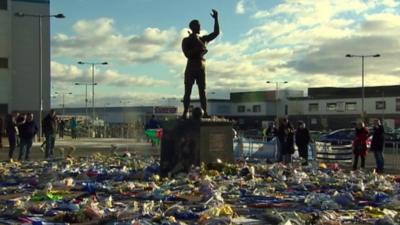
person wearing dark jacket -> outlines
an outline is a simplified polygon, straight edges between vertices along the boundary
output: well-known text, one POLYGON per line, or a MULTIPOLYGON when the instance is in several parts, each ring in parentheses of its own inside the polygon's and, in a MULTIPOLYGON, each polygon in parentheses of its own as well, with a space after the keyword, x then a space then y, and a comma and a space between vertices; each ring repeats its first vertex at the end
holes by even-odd
POLYGON ((3 120, 0 116, 0 148, 4 147, 3 146, 2 142, 3 132, 3 120))
POLYGON ((5 128, 9 144, 9 159, 12 159, 16 147, 17 141, 17 129, 16 118, 18 117, 18 113, 14 112, 12 114, 8 114, 5 119, 5 128))
POLYGON ((287 118, 283 119, 279 121, 279 126, 277 131, 277 135, 279 143, 278 145, 279 147, 279 153, 278 162, 282 162, 282 161, 286 164, 291 162, 291 157, 294 152, 294 131, 292 126, 289 122, 287 118))
POLYGON ((296 145, 298 148, 299 153, 300 157, 302 157, 304 161, 304 162, 301 164, 305 166, 308 165, 308 146, 311 140, 310 133, 304 122, 300 121, 297 129, 295 135, 295 139, 296 145))
POLYGON ((275 125, 275 123, 271 122, 270 124, 269 122, 268 128, 265 129, 263 133, 264 133, 264 138, 265 136, 267 141, 271 141, 276 135, 277 133, 277 129, 275 125))
POLYGON ((58 125, 59 133, 59 138, 63 139, 64 138, 65 122, 65 121, 61 119, 59 122, 59 127, 58 125))
POLYGON ((55 143, 55 139, 57 132, 57 124, 56 113, 54 110, 50 110, 49 114, 43 119, 42 124, 43 129, 42 129, 45 136, 46 142, 45 157, 46 159, 53 156, 53 152, 55 143))
POLYGON ((382 173, 384 169, 384 159, 383 155, 384 141, 384 128, 382 125, 380 120, 376 120, 374 121, 373 134, 371 144, 371 150, 372 152, 373 150, 376 163, 376 172, 378 173, 382 173))
POLYGON ((28 112, 27 117, 25 123, 22 123, 19 127, 20 145, 19 160, 23 160, 22 159, 25 154, 25 160, 29 161, 30 159, 30 153, 35 135, 38 133, 38 128, 36 124, 33 120, 33 114, 28 112))

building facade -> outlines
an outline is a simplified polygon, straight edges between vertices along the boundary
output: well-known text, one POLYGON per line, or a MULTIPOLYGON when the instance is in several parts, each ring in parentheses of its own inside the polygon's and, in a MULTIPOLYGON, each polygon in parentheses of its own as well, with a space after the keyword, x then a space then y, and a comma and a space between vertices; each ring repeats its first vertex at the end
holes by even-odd
MULTIPOLYGON (((289 111, 289 98, 298 97, 304 97, 304 91, 298 90, 283 89, 278 91, 266 91, 240 92, 230 93, 230 99, 208 99, 208 114, 228 118, 236 121, 238 126, 244 129, 254 128, 258 128, 266 125, 268 121, 272 121, 277 117, 283 117, 288 115, 289 111)), ((200 104, 198 100, 193 100, 190 107, 200 107, 200 104)))
POLYGON ((50 107, 50 29, 49 18, 42 18, 42 45, 40 46, 39 18, 26 16, 22 17, 15 14, 20 13, 38 15, 49 15, 49 0, 0 0, 0 118, 10 111, 29 112, 34 112, 36 119, 39 118, 38 114, 40 110, 40 84, 42 84, 42 88, 43 110, 47 111, 50 107), (42 50, 42 82, 40 78, 40 48, 42 50))
MULTIPOLYGON (((294 123, 299 120, 304 121, 312 130, 331 130, 352 127, 356 122, 362 118, 361 101, 361 88, 308 88, 308 96, 301 90, 293 90, 285 89, 279 91, 278 96, 276 91, 268 91, 238 92, 230 94, 230 99, 222 99, 208 98, 208 113, 212 116, 224 117, 236 121, 236 125, 243 129, 259 129, 266 126, 268 122, 273 121, 278 117, 287 117, 294 123)), ((365 113, 364 118, 368 121, 375 119, 383 119, 388 126, 394 128, 400 128, 400 85, 394 86, 387 86, 365 87, 364 107, 365 113)), ((182 103, 175 99, 173 103, 168 102, 167 105, 155 106, 115 107, 98 107, 95 109, 99 119, 103 119, 106 123, 121 124, 130 123, 137 120, 143 123, 149 119, 154 114, 159 120, 174 119, 180 116, 182 112, 179 110, 182 103)), ((65 108, 65 115, 85 115, 85 108, 65 108)), ((200 107, 200 101, 195 99, 191 101, 191 108, 200 107)))
MULTIPOLYGON (((174 106, 119 106, 117 107, 95 107, 95 112, 97 119, 102 120, 108 124, 130 124, 136 122, 143 124, 147 121, 154 115, 159 121, 178 118, 178 108, 174 106)), ((87 108, 81 107, 77 108, 54 108, 58 113, 64 111, 64 116, 71 117, 75 116, 86 117, 86 109, 87 108)), ((92 108, 90 108, 89 115, 93 114, 92 113, 92 108)), ((89 116, 87 118, 91 118, 89 116)))
POLYGON ((362 112, 362 107, 361 88, 334 88, 330 87, 324 88, 308 88, 308 97, 300 98, 290 98, 289 113, 293 120, 299 119, 303 120, 313 129, 335 129, 347 127, 351 127, 359 120, 363 117, 368 121, 376 119, 383 119, 387 126, 394 128, 400 127, 400 84, 393 86, 387 86, 365 87, 364 110, 364 115, 362 112))
MULTIPOLYGON (((319 88, 309 88, 307 97, 303 91, 291 90, 282 90, 276 95, 277 91, 263 91, 231 93, 229 100, 208 99, 208 110, 210 115, 222 116, 233 119, 244 129, 259 128, 278 117, 287 117, 293 122, 300 120, 304 121, 311 129, 320 130, 331 130, 351 127, 363 117, 369 122, 375 119, 383 119, 386 125, 392 128, 400 128, 400 85, 386 86, 365 87, 364 109, 365 115, 362 114, 362 91, 361 87, 349 88, 323 87, 319 88)), ((192 105, 196 107, 200 106, 199 102, 195 100, 192 105)))

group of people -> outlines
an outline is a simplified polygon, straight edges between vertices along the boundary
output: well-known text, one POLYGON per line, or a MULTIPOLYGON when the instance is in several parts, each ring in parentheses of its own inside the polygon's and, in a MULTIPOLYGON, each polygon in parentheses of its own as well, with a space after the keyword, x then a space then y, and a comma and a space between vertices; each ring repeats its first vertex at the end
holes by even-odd
MULTIPOLYGON (((34 119, 33 113, 22 113, 14 112, 7 115, 4 122, 6 132, 9 144, 9 160, 13 159, 15 150, 19 146, 19 152, 18 159, 19 161, 24 160, 29 161, 33 142, 36 135, 39 135, 39 128, 34 119)), ((54 153, 53 153, 56 135, 58 130, 58 122, 55 110, 50 110, 46 117, 42 121, 42 131, 45 138, 44 146, 45 146, 44 152, 46 159, 53 157, 54 153)))
MULTIPOLYGON (((355 137, 353 141, 353 153, 354 157, 353 164, 353 170, 357 170, 359 157, 360 159, 360 166, 362 169, 365 168, 365 158, 367 153, 368 147, 368 143, 370 135, 368 128, 365 126, 364 122, 358 122, 355 129, 355 137)), ((372 131, 372 138, 370 141, 370 149, 374 154, 376 165, 376 173, 382 173, 384 169, 384 159, 383 155, 384 141, 384 128, 380 120, 375 120, 373 126, 372 131)))
POLYGON ((277 122, 277 127, 274 123, 270 123, 264 134, 267 138, 268 141, 275 137, 277 138, 278 142, 278 155, 277 160, 286 164, 291 163, 292 159, 292 155, 294 154, 295 150, 294 146, 296 145, 298 149, 299 154, 303 161, 301 165, 308 165, 308 147, 311 141, 312 141, 310 133, 308 129, 303 121, 299 121, 296 130, 287 118, 280 118, 277 122))
MULTIPOLYGON (((291 162, 292 156, 295 152, 294 145, 297 146, 299 154, 303 161, 303 165, 308 165, 308 147, 312 139, 308 129, 303 121, 299 121, 296 130, 292 125, 287 118, 282 118, 278 120, 277 127, 274 122, 269 125, 264 134, 268 141, 275 137, 278 139, 278 162, 282 162, 286 164, 291 162)), ((370 149, 374 154, 376 165, 376 172, 382 173, 384 169, 384 159, 383 155, 384 141, 384 128, 379 119, 375 120, 371 131, 372 135, 363 122, 358 122, 355 128, 355 136, 352 143, 353 155, 353 162, 352 169, 357 171, 359 158, 360 160, 360 167, 365 169, 365 159, 368 148, 368 142, 370 141, 370 149), (372 138, 370 139, 371 134, 372 138)))
POLYGON ((34 120, 33 113, 20 114, 16 112, 14 112, 6 116, 5 123, 5 129, 8 137, 9 145, 9 157, 11 160, 18 143, 19 147, 19 153, 18 160, 23 160, 21 159, 30 160, 30 151, 33 143, 33 139, 38 132, 38 127, 34 120))

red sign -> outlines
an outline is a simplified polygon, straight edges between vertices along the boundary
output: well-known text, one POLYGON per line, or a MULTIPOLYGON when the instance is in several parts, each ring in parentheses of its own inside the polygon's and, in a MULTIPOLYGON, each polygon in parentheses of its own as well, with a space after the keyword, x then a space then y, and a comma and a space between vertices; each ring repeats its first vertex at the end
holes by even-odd
POLYGON ((177 108, 175 107, 154 107, 154 114, 176 114, 177 112, 177 108))

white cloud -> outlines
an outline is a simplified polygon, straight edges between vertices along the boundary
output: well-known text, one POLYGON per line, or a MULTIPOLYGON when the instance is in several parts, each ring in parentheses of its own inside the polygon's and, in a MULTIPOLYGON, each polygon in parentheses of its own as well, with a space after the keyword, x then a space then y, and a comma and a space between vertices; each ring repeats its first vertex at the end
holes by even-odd
POLYGON ((382 0, 382 5, 384 5, 384 6, 393 8, 399 6, 400 3, 398 1, 394 0, 382 0))
POLYGON ((246 10, 245 8, 245 4, 244 1, 246 0, 241 0, 237 2, 235 12, 238 14, 244 14, 246 10))
POLYGON ((164 59, 163 54, 169 54, 169 52, 180 48, 180 42, 183 32, 172 29, 162 30, 158 28, 149 27, 143 30, 143 33, 139 34, 124 35, 118 32, 114 25, 114 20, 110 18, 99 18, 94 20, 81 20, 76 22, 73 26, 74 35, 58 34, 52 37, 52 54, 56 57, 87 58, 94 58, 115 61, 119 63, 144 63, 154 61, 158 61, 164 59))
MULTIPOLYGON (((96 82, 104 86, 110 86, 125 87, 129 86, 136 87, 156 87, 165 86, 169 84, 169 82, 165 80, 161 80, 152 78, 147 75, 142 75, 124 74, 117 71, 111 69, 101 70, 96 67, 95 76, 95 82, 96 82)), ((60 83, 67 83, 70 85, 76 82, 91 82, 91 69, 84 70, 74 65, 67 65, 52 61, 51 64, 52 77, 52 81, 57 85, 60 83)))

